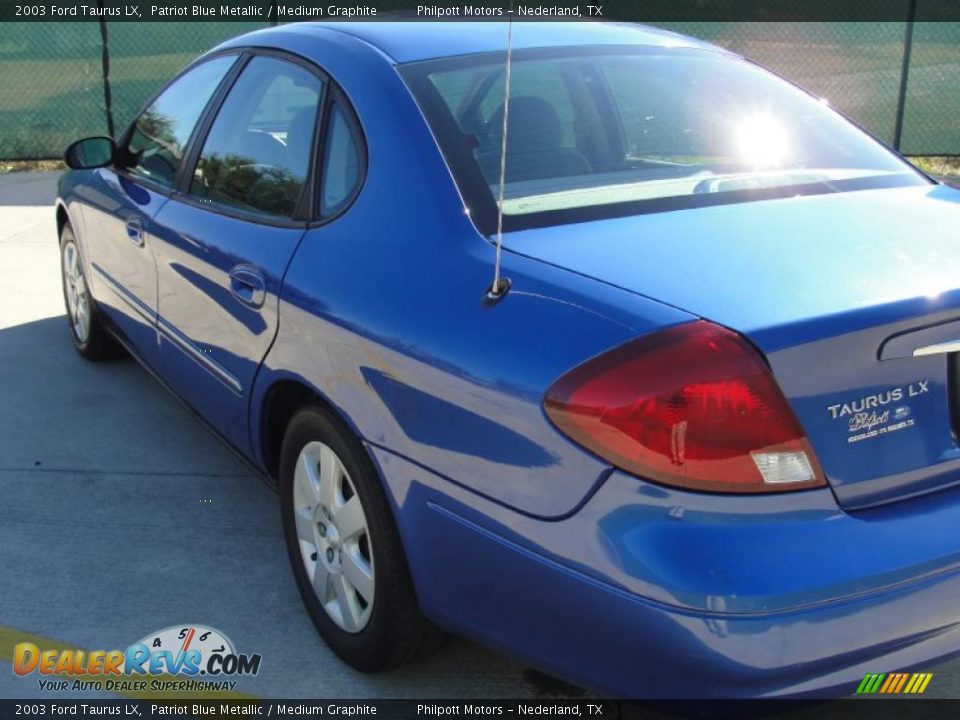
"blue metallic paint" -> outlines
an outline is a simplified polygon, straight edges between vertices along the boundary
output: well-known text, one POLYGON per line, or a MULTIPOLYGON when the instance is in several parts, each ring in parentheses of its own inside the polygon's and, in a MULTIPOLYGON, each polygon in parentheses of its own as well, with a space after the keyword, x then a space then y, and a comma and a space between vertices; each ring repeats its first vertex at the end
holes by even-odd
MULTIPOLYGON (((319 29, 339 31, 359 39, 376 48, 396 63, 405 63, 437 58, 487 52, 502 52, 505 48, 506 24, 494 22, 446 22, 439 24, 400 22, 359 22, 355 23, 305 23, 301 26, 311 36, 319 29)), ((663 47, 707 48, 727 52, 705 42, 658 28, 624 24, 595 22, 587 23, 547 23, 526 22, 513 25, 513 43, 515 49, 588 45, 641 45, 663 47)))
POLYGON ((444 625, 520 656, 537 665, 618 696, 673 698, 851 694, 869 668, 908 668, 938 657, 956 654, 960 644, 960 626, 954 601, 960 588, 955 532, 959 498, 912 500, 904 516, 881 509, 853 517, 841 512, 827 490, 748 498, 710 496, 658 488, 617 471, 578 512, 563 521, 526 520, 457 488, 420 466, 376 447, 370 449, 391 489, 424 611, 444 625), (897 545, 923 525, 926 539, 910 538, 925 547, 897 545), (918 558, 938 558, 912 566, 918 558))
MULTIPOLYGON (((364 128, 369 157, 365 187, 350 209, 335 221, 309 230, 286 277, 280 311, 282 330, 258 380, 252 410, 256 418, 271 384, 281 377, 302 378, 342 409, 362 437, 391 448, 489 496, 533 515, 549 516, 567 514, 599 479, 605 465, 558 436, 543 414, 540 403, 547 386, 577 362, 643 332, 691 317, 612 288, 598 290, 593 283, 516 256, 504 265, 515 289, 504 303, 488 308, 481 298, 491 280, 490 247, 471 224, 440 153, 414 101, 390 65, 367 46, 354 40, 349 53, 335 44, 314 42, 315 34, 296 29, 283 42, 288 49, 306 53, 337 80, 350 99, 364 128), (528 456, 540 463, 538 470, 479 452, 506 437, 526 437, 528 456), (435 430, 443 420, 451 425, 444 446, 435 430), (404 215, 392 217, 383 212, 384 197, 404 215), (437 410, 454 406, 462 412, 437 417, 437 410), (537 343, 526 342, 536 327, 537 343)), ((346 43, 345 36, 333 31, 331 39, 346 43)))
MULTIPOLYGON (((842 504, 860 507, 960 483, 960 454, 951 425, 945 356, 880 361, 880 349, 889 337, 955 319, 960 308, 960 260, 955 229, 960 221, 960 192, 940 185, 802 197, 753 203, 648 215, 591 223, 589 244, 566 226, 512 233, 504 244, 516 252, 637 292, 742 332, 762 350, 803 425, 842 504), (827 407, 927 380, 931 390, 890 407, 908 406, 917 426, 882 438, 848 444, 848 418, 832 419, 827 407), (809 372, 816 366, 829 368, 828 372, 809 372)), ((954 338, 949 327, 944 334, 929 330, 913 347, 954 338)))
MULTIPOLYGON (((518 233, 508 238, 503 271, 514 287, 502 302, 486 305, 481 297, 492 276, 492 248, 476 231, 430 131, 390 61, 489 49, 499 41, 482 23, 472 40, 371 25, 325 27, 303 24, 254 33, 226 45, 282 48, 317 63, 339 83, 357 111, 369 149, 366 184, 350 209, 335 221, 300 231, 247 224, 172 200, 144 204, 159 267, 159 329, 124 312, 116 316, 141 355, 155 364, 157 337, 164 337, 161 375, 266 472, 270 467, 262 424, 273 389, 297 381, 328 402, 367 445, 393 505, 423 611, 436 622, 510 651, 567 678, 627 697, 735 696, 850 691, 867 670, 906 667, 957 651, 960 496, 953 490, 857 512, 837 505, 859 506, 937 485, 960 470, 956 446, 948 435, 944 357, 878 361, 884 340, 909 328, 957 318, 952 292, 927 301, 920 289, 952 284, 956 254, 930 236, 955 218, 955 195, 942 189, 885 191, 747 204, 518 233), (744 331, 765 352, 831 476, 832 488, 782 495, 735 497, 679 492, 617 472, 556 433, 542 412, 542 395, 554 380, 576 364, 632 338, 702 315, 744 331), (823 415, 826 404, 917 377, 930 378, 932 390, 913 410, 932 430, 897 438, 890 448, 852 454, 823 415), (261 313, 242 306, 227 292, 227 271, 240 262, 266 269, 267 300, 261 313), (240 382, 244 395, 238 398, 194 358, 171 345, 165 322, 240 382), (926 274, 920 282, 895 273, 897 239, 924 234, 916 263, 926 274), (871 282, 843 282, 854 260, 869 265, 871 282), (854 237, 835 256, 831 237, 854 237), (935 475, 895 480, 901 472, 935 475), (937 457, 931 470, 910 470, 937 457)), ((136 191, 118 195, 110 170, 69 173, 61 184, 61 198, 88 243, 110 213, 122 214, 136 191)), ((676 42, 660 33, 528 26, 526 44, 584 42, 676 42)), ((98 262, 129 242, 104 231, 87 252, 98 262)), ((102 281, 93 284, 97 300, 116 314, 120 305, 102 281)), ((139 270, 119 259, 113 273, 128 284, 139 270)))
POLYGON ((85 171, 86 181, 75 184, 75 196, 71 198, 71 185, 79 179, 68 175, 61 184, 60 197, 72 199, 71 215, 82 215, 81 251, 86 262, 86 274, 99 306, 140 351, 143 360, 155 368, 159 359, 155 333, 157 298, 156 264, 151 246, 137 246, 128 234, 127 223, 130 219, 140 222, 144 238, 156 229, 152 219, 167 200, 166 196, 107 169, 85 171))
POLYGON ((250 454, 247 411, 250 395, 259 366, 275 337, 278 326, 278 308, 282 277, 304 233, 304 227, 273 227, 214 213, 173 197, 156 216, 158 232, 155 238, 160 290, 158 308, 161 330, 161 369, 166 382, 246 455, 250 454), (244 304, 232 295, 230 271, 246 263, 258 267, 265 280, 265 298, 261 308, 244 304))

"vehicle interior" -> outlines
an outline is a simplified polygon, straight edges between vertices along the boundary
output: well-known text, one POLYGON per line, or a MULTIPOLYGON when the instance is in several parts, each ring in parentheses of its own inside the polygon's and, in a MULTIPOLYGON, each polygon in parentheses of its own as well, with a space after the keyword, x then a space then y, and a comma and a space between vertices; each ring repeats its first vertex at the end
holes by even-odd
POLYGON ((509 105, 505 110, 503 63, 490 62, 430 74, 430 80, 455 121, 466 145, 494 196, 499 185, 505 111, 508 118, 505 171, 505 215, 578 206, 829 182, 898 171, 891 157, 864 149, 865 137, 847 144, 837 130, 845 122, 803 92, 771 81, 770 76, 744 61, 711 57, 622 56, 604 55, 521 60, 513 63, 509 105))

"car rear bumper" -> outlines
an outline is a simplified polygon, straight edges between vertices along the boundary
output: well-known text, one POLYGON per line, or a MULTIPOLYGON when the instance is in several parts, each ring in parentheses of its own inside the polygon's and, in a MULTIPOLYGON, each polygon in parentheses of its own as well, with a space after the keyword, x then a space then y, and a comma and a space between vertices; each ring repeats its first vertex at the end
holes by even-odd
POLYGON ((501 648, 559 676, 623 698, 838 696, 853 694, 865 674, 911 669, 960 651, 960 571, 957 562, 960 498, 943 494, 856 516, 840 512, 828 490, 777 496, 738 498, 672 492, 615 472, 579 510, 565 519, 551 522, 519 516, 458 489, 455 485, 385 451, 373 450, 397 503, 399 521, 424 611, 438 623, 501 648))

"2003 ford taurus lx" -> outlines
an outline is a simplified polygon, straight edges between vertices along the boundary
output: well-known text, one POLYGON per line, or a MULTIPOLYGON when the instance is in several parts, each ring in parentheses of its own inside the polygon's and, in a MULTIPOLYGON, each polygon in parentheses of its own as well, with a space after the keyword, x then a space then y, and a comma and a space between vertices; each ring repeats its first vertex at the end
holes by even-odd
POLYGON ((820 101, 736 55, 671 33, 615 24, 526 24, 500 24, 292 24, 235 38, 199 59, 156 96, 118 139, 88 138, 70 146, 56 206, 70 332, 78 352, 94 361, 127 349, 279 489, 286 543, 305 606, 325 642, 346 662, 367 672, 392 667, 436 648, 446 630, 471 636, 557 675, 620 697, 748 696, 851 693, 866 672, 910 669, 960 650, 960 194, 927 178, 820 101))

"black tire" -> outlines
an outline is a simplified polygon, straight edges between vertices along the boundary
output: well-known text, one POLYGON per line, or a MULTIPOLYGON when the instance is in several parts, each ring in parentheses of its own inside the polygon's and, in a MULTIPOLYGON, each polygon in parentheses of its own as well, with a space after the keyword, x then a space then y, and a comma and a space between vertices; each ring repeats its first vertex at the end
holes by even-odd
POLYGON ((82 261, 79 262, 79 272, 84 281, 89 317, 89 326, 85 338, 78 333, 71 314, 67 274, 65 268, 65 254, 69 245, 73 246, 75 252, 79 253, 79 245, 69 224, 65 224, 60 233, 60 253, 61 283, 64 296, 67 323, 71 339, 76 350, 86 359, 92 361, 102 361, 115 359, 124 355, 124 349, 106 328, 100 315, 85 278, 82 261))
POLYGON ((420 611, 405 555, 390 506, 372 463, 360 444, 339 419, 323 407, 311 405, 298 412, 290 422, 283 441, 280 462, 280 487, 283 527, 290 563, 304 604, 316 628, 328 646, 346 663, 360 671, 373 672, 395 668, 432 652, 443 644, 447 636, 424 617, 420 611), (317 441, 325 444, 338 456, 360 500, 366 522, 375 573, 374 599, 368 622, 359 632, 349 632, 339 626, 328 614, 313 588, 301 553, 294 514, 294 480, 296 464, 302 450, 310 443, 317 441))

